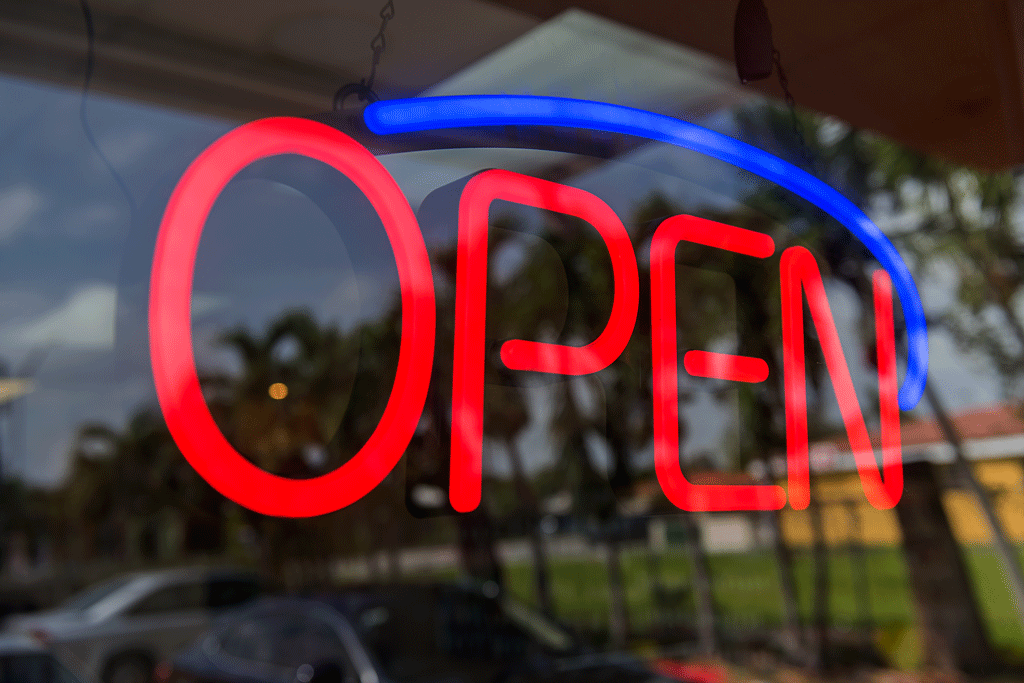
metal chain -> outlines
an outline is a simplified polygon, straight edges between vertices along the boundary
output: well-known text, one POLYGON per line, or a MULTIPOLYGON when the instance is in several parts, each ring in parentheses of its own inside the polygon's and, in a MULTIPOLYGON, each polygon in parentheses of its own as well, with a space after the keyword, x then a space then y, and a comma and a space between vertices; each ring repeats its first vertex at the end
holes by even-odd
POLYGON ((343 107, 344 100, 352 94, 357 95, 359 99, 365 102, 373 102, 379 99, 373 90, 377 69, 386 48, 385 30, 389 22, 396 15, 393 0, 387 0, 379 12, 381 22, 378 32, 370 42, 370 48, 372 52, 371 65, 369 75, 358 83, 351 83, 342 87, 336 94, 334 100, 334 111, 340 111, 343 107))
POLYGON ((773 62, 790 116, 792 128, 798 142, 803 159, 808 169, 813 172, 815 165, 815 156, 806 140, 804 128, 797 114, 795 99, 789 89, 789 82, 781 61, 781 57, 779 51, 773 47, 773 62))
POLYGON ((395 8, 392 0, 388 0, 379 12, 381 19, 381 24, 378 33, 370 42, 370 47, 372 51, 372 57, 370 73, 367 79, 363 80, 363 84, 372 91, 377 68, 386 48, 385 30, 389 22, 395 15, 395 8))

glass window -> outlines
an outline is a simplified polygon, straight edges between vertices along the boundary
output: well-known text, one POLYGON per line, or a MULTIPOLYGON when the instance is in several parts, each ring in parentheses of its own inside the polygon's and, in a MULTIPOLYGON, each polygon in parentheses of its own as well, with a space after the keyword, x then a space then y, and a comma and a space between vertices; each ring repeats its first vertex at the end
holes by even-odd
POLYGON ((219 639, 219 649, 223 654, 248 662, 269 665, 293 670, 303 665, 315 666, 323 662, 348 663, 347 653, 334 625, 312 612, 298 610, 278 609, 267 612, 255 612, 228 626, 219 639))
POLYGON ((246 618, 227 628, 219 640, 219 650, 225 654, 246 661, 267 663, 273 661, 274 646, 267 624, 260 619, 254 618, 246 618))
POLYGON ((258 584, 253 580, 227 579, 212 579, 208 586, 208 604, 211 608, 218 609, 234 607, 242 604, 257 596, 259 589, 258 584))
POLYGON ((174 585, 158 589, 140 600, 129 610, 130 614, 138 616, 172 612, 199 610, 206 606, 202 583, 194 582, 174 585))
POLYGON ((385 679, 403 683, 545 680, 599 660, 609 681, 635 674, 730 680, 739 676, 693 674, 691 653, 771 661, 758 679, 901 677, 943 666, 972 679, 998 660, 1015 676, 1024 664, 1024 288, 1024 2, 947 2, 925 13, 913 2, 414 0, 0 0, 0 614, 11 631, 78 652, 129 653, 118 662, 85 655, 87 680, 163 674, 168 665, 185 680, 232 678, 201 667, 250 660, 289 680, 314 659, 344 656, 332 620, 319 611, 261 609, 310 597, 353 623, 385 679), (759 85, 738 82, 733 40, 771 35, 752 47, 774 74, 759 85), (223 657, 212 664, 201 651, 211 620, 236 617, 235 608, 258 610, 219 635, 223 657), (544 112, 606 116, 598 130, 544 112), (611 663, 610 653, 639 652, 639 661, 611 663))
POLYGON ((118 578, 89 588, 76 595, 64 603, 61 608, 71 611, 83 611, 89 608, 133 582, 131 578, 118 578))

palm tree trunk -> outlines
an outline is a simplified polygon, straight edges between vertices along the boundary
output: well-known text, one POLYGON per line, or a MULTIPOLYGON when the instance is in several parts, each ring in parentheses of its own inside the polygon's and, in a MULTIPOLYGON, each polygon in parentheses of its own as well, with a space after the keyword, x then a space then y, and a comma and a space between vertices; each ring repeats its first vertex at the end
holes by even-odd
POLYGON ((690 564, 697 619, 697 631, 699 647, 703 654, 710 656, 718 651, 720 643, 718 633, 716 613, 709 566, 700 529, 694 521, 691 513, 684 513, 681 518, 685 534, 684 547, 687 553, 690 564))
POLYGON ((825 535, 821 504, 814 492, 812 483, 812 490, 808 512, 810 516, 813 536, 812 547, 813 579, 813 598, 810 646, 808 650, 809 659, 808 666, 815 671, 823 671, 828 665, 827 658, 830 621, 829 605, 830 601, 829 561, 827 542, 825 535))
MULTIPOLYGON (((385 553, 387 560, 387 581, 393 583, 400 581, 401 577, 401 548, 397 536, 393 530, 386 531, 385 553)), ((391 527, 396 526, 392 523, 391 527)))
MULTIPOLYGON (((778 580, 784 620, 784 638, 783 647, 790 656, 796 659, 802 658, 806 661, 807 654, 803 647, 803 628, 798 599, 794 573, 792 552, 783 533, 780 510, 767 510, 762 513, 763 519, 768 526, 772 545, 772 554, 778 580)), ((760 460, 761 466, 753 469, 759 470, 758 483, 765 485, 772 484, 767 462, 760 460)))
POLYGON ((494 527, 482 506, 470 512, 458 514, 455 519, 459 536, 459 545, 463 568, 468 576, 484 581, 491 581, 501 588, 503 584, 503 571, 495 549, 495 538, 494 527))
POLYGON ((954 469, 966 484, 977 501, 986 519, 992 535, 996 552, 1001 562, 1020 624, 1024 627, 1024 576, 1017 551, 1009 541, 988 494, 976 477, 972 468, 967 460, 960 435, 932 384, 928 382, 925 386, 925 394, 947 441, 952 445, 954 453, 954 469))
MULTIPOLYGON (((666 608, 667 600, 667 592, 664 584, 662 568, 662 556, 664 546, 653 541, 651 529, 652 521, 648 520, 648 532, 647 565, 649 586, 651 590, 653 630, 659 639, 669 632, 670 624, 666 608)), ((657 524, 663 524, 662 520, 657 524)))
POLYGON ((521 504, 525 509, 530 531, 529 535, 537 606, 542 612, 550 616, 553 612, 545 545, 540 526, 540 506, 536 495, 526 476, 522 455, 514 438, 506 443, 521 504))
MULTIPOLYGON (((454 520, 458 533, 458 541, 461 563, 466 575, 484 581, 492 581, 500 587, 503 583, 503 569, 495 548, 496 536, 492 522, 487 513, 482 502, 479 507, 468 513, 455 514, 454 520)), ((445 402, 439 391, 430 391, 425 407, 437 432, 440 453, 451 453, 451 416, 446 411, 445 402)), ((435 366, 435 378, 439 375, 435 366)))
POLYGON ((867 562, 867 558, 862 536, 862 529, 860 515, 857 501, 848 501, 846 505, 850 521, 851 534, 848 546, 850 555, 852 580, 857 601, 857 617, 859 629, 868 634, 873 628, 872 604, 870 590, 870 577, 867 562))
POLYGON ((770 527, 772 540, 772 551, 779 583, 785 628, 785 641, 784 646, 790 655, 796 657, 802 653, 805 660, 807 656, 803 643, 803 627, 798 600, 794 575, 792 551, 787 543, 782 530, 781 513, 777 510, 769 510, 764 513, 770 527))
POLYGON ((934 466, 929 461, 916 461, 904 465, 904 492, 895 509, 903 536, 903 551, 917 612, 925 665, 949 673, 990 674, 997 659, 987 636, 984 620, 979 610, 977 596, 962 550, 955 538, 942 501, 942 490, 934 466))
POLYGON ((630 634, 630 628, 625 588, 621 564, 621 546, 619 541, 613 533, 608 538, 606 545, 606 562, 609 592, 609 622, 611 645, 616 648, 624 648, 627 642, 630 634))

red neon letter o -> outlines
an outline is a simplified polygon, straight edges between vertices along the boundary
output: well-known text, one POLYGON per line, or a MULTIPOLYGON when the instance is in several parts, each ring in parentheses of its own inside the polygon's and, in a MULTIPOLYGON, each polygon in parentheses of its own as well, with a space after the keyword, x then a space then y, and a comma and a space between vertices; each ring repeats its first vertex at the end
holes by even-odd
POLYGON ((149 307, 150 350, 157 396, 171 435, 192 466, 214 488, 233 501, 259 513, 285 517, 308 517, 332 512, 357 501, 383 480, 401 458, 418 423, 426 397, 432 364, 435 324, 435 307, 432 277, 425 244, 410 206, 395 181, 370 152, 350 137, 324 124, 298 118, 272 118, 253 122, 230 131, 211 145, 189 166, 172 194, 160 226, 153 263, 149 307), (313 479, 297 480, 271 474, 249 462, 231 446, 216 425, 203 398, 192 353, 191 298, 195 259, 202 230, 216 198, 237 173, 255 160, 279 154, 299 154, 322 161, 347 176, 365 194, 381 219, 396 257, 402 301, 402 336, 394 387, 379 425, 359 452, 338 469, 313 479))

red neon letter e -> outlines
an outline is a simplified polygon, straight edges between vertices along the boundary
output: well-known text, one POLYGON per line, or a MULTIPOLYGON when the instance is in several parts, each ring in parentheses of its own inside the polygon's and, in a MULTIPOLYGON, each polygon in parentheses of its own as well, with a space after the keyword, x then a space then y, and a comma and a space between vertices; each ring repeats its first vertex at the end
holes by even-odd
POLYGON ((224 496, 258 513, 286 517, 306 517, 333 512, 362 498, 394 468, 413 435, 426 398, 434 346, 435 308, 432 276, 424 242, 411 208, 392 177, 368 150, 348 136, 324 124, 297 118, 272 118, 253 122, 232 130, 209 146, 187 169, 170 198, 158 234, 151 277, 149 320, 151 361, 158 400, 172 437, 197 473, 224 496), (237 173, 258 159, 281 154, 299 154, 322 161, 345 175, 363 192, 380 217, 395 254, 400 282, 402 313, 402 335, 395 383, 380 423, 361 450, 338 469, 313 479, 299 480, 274 475, 253 465, 232 447, 216 425, 203 398, 192 351, 191 318, 191 293, 196 254, 204 224, 218 195, 237 173))
POLYGON ((501 348, 501 361, 511 369, 570 375, 582 375, 600 371, 609 365, 622 353, 633 331, 639 303, 639 281, 635 254, 624 226, 610 207, 597 197, 583 190, 503 170, 489 170, 476 175, 467 182, 459 199, 452 413, 453 417, 450 495, 452 507, 459 512, 469 512, 479 505, 481 492, 486 295, 487 283, 488 218, 491 203, 498 199, 578 217, 590 223, 600 234, 610 254, 614 286, 612 308, 607 326, 593 342, 581 347, 516 340, 507 341, 501 348))
MULTIPOLYGON (((676 285, 675 253, 677 245, 684 240, 763 259, 774 253, 774 241, 767 235, 687 215, 669 217, 659 225, 652 239, 650 251, 655 464, 658 480, 670 501, 682 510, 703 511, 779 509, 786 503, 783 488, 773 485, 695 485, 686 480, 680 465, 676 285)), ((683 361, 691 374, 751 382, 763 381, 767 376, 767 366, 762 359, 690 351, 683 361)))
POLYGON ((794 509, 806 509, 810 499, 802 288, 806 291, 811 317, 815 325, 866 497, 876 509, 890 509, 899 501, 903 488, 903 479, 891 283, 885 270, 876 271, 873 277, 874 307, 878 360, 883 479, 880 475, 871 443, 826 297, 821 275, 812 254, 804 247, 792 247, 784 251, 780 263, 787 437, 787 464, 790 502, 794 509))

